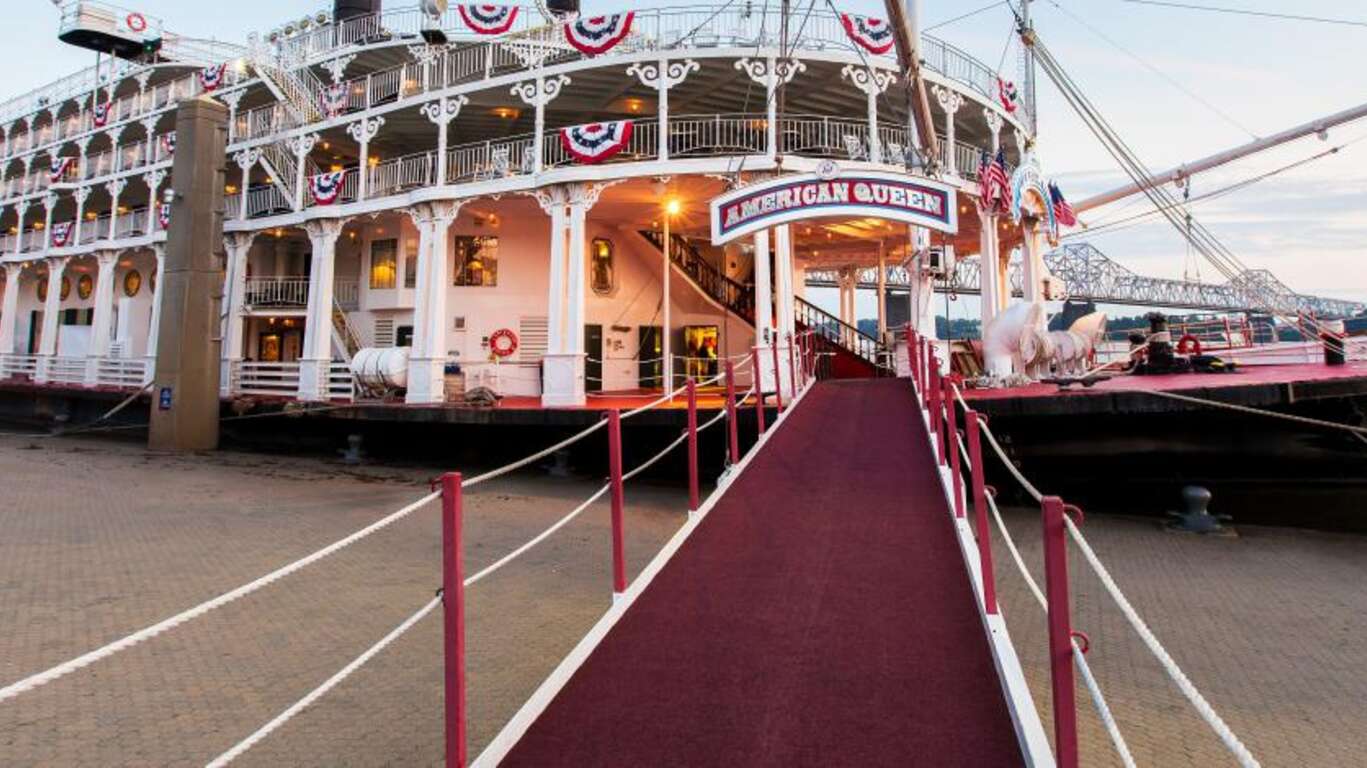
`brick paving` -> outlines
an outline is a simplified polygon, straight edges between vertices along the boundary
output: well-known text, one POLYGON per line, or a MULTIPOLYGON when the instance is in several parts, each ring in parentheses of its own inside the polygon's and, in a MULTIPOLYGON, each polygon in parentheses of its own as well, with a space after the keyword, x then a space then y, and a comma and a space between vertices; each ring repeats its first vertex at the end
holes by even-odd
MULTIPOLYGON (((0 686, 47 668, 259 576, 348 533, 425 493, 431 469, 373 467, 353 469, 320 460, 230 453, 184 458, 147 453, 136 443, 72 439, 44 442, 0 436, 0 686)), ((322 681, 430 599, 439 574, 438 512, 432 507, 294 576, 128 651, 0 705, 0 765, 203 765, 322 681)), ((1362 537, 1247 526, 1232 540, 1166 534, 1148 521, 1091 515, 1084 530, 1133 602, 1200 688, 1267 766, 1361 766, 1367 745, 1362 713, 1367 686, 1367 539, 1362 537)), ((471 750, 476 753, 609 604, 607 507, 600 505, 510 569, 476 586, 469 595, 471 750)), ((438 765, 442 758, 440 622, 435 613, 333 692, 241 758, 239 765, 438 765)), ((1093 639, 1089 658, 1141 765, 1198 766, 1233 764, 1148 654, 1078 557, 1072 559, 1076 624, 1093 639)), ((595 487, 594 483, 528 472, 475 493, 467 506, 468 568, 490 562, 555 520, 595 487)), ((1050 717, 1043 619, 997 542, 999 578, 1008 622, 1046 723, 1050 717)), ((678 489, 629 488, 628 555, 635 573, 684 519, 678 489)), ((1013 509, 1007 520, 1037 574, 1040 561, 1037 513, 1013 509)), ((1118 765, 1094 716, 1083 715, 1084 765, 1118 765)))

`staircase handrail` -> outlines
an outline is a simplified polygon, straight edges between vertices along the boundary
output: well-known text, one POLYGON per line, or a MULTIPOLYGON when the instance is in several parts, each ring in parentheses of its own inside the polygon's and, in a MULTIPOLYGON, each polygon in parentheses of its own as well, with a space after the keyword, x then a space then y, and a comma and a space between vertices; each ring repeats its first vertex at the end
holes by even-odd
MULTIPOLYGON (((671 233, 670 261, 684 272, 709 296, 733 313, 749 322, 754 322, 754 295, 753 288, 733 280, 706 260, 698 250, 683 236, 671 233)), ((663 234, 654 230, 641 230, 640 234, 658 249, 662 249, 663 234)))
POLYGON ((821 337, 844 348, 877 366, 886 366, 884 344, 874 337, 851 325, 800 297, 794 297, 798 314, 798 321, 821 337))

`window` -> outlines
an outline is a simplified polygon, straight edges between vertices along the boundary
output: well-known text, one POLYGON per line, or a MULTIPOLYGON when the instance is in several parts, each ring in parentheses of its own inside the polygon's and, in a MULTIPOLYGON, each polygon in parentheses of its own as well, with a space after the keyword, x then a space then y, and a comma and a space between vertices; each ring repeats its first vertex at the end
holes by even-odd
POLYGON ((371 243, 371 264, 369 285, 370 289, 392 289, 396 287, 397 264, 397 240, 393 239, 375 241, 371 243))
POLYGON ((404 287, 410 289, 415 288, 418 269, 418 239, 409 237, 405 241, 405 266, 404 287))
POLYGON ((593 291, 600 295, 610 295, 615 287, 615 274, 612 241, 602 238, 592 240, 591 249, 591 264, 592 286, 593 291))
POLYGON ((455 264, 453 284, 457 286, 476 286, 493 287, 497 285, 498 269, 498 238, 493 236, 459 236, 454 237, 454 254, 455 264))

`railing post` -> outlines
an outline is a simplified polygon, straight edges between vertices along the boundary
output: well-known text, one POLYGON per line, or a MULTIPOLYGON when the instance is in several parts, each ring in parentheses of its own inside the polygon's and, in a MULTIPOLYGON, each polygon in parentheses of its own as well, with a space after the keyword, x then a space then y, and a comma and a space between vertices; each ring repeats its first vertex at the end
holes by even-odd
POLYGON ((734 363, 728 359, 725 364, 726 380, 726 402, 728 429, 728 438, 730 462, 732 466, 739 464, 740 458, 737 410, 735 396, 736 396, 734 363))
POLYGON ((909 322, 905 331, 909 365, 909 374, 912 379, 914 386, 919 386, 919 374, 917 362, 917 344, 916 335, 909 322))
POLYGON ((776 342, 771 348, 772 352, 773 364, 775 376, 776 398, 777 412, 781 415, 784 410, 783 393, 781 377, 781 371, 779 362, 778 346, 776 342))
POLYGON ((987 613, 994 616, 997 612, 994 569, 991 548, 985 481, 985 470, 982 457, 980 427, 981 421, 986 418, 971 409, 965 412, 965 421, 973 488, 973 501, 985 607, 987 613))
POLYGON ((624 545, 624 490, 620 411, 615 409, 608 412, 609 423, 608 428, 611 498, 612 552, 613 564, 613 595, 618 596, 625 592, 626 584, 624 545))
POLYGON ((689 475, 689 506, 690 512, 696 512, 700 507, 700 488, 698 450, 697 389, 696 381, 691 377, 686 382, 688 451, 689 475))
POLYGON ((955 512, 955 518, 965 518, 964 494, 962 485, 961 456, 958 443, 957 409, 954 394, 954 385, 952 377, 944 377, 943 395, 945 406, 947 433, 946 438, 950 460, 953 496, 955 512))
POLYGON ((946 466, 947 462, 945 424, 944 379, 938 368, 938 360, 932 358, 932 364, 933 380, 930 386, 932 401, 931 419, 934 426, 934 433, 937 451, 937 458, 940 466, 946 466))
POLYGON ((797 342, 795 338, 789 335, 788 357, 790 378, 793 390, 793 397, 795 399, 800 388, 797 377, 796 364, 796 354, 794 346, 797 342))
POLYGON ((762 391, 762 379, 759 347, 754 347, 752 351, 752 377, 756 400, 757 430, 757 436, 762 436, 766 430, 764 402, 762 391))
POLYGON ((1075 690, 1066 543, 1065 510, 1062 500, 1054 495, 1042 499, 1046 592, 1048 603, 1048 623, 1056 756, 1058 768, 1077 768, 1079 761, 1075 699, 1075 690))
POLYGON ((466 714, 463 548, 462 543, 462 476, 458 473, 447 473, 442 476, 442 525, 444 636, 445 726, 445 760, 447 768, 463 768, 467 763, 466 714))

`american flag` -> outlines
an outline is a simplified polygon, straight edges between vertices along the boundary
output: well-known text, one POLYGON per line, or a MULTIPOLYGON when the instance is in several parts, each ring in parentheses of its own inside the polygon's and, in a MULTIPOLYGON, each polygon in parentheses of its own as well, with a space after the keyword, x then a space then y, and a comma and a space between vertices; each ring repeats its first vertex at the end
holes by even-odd
POLYGON ((982 165, 979 173, 980 179, 980 199, 986 209, 1001 209, 1006 207, 1010 198, 1009 187, 1009 181, 1006 173, 1004 152, 999 150, 994 160, 990 157, 987 152, 983 151, 981 161, 982 165))
POLYGON ((1061 226, 1073 227, 1077 225, 1077 217, 1072 207, 1066 200, 1056 184, 1050 182, 1049 191, 1056 221, 1061 226))

